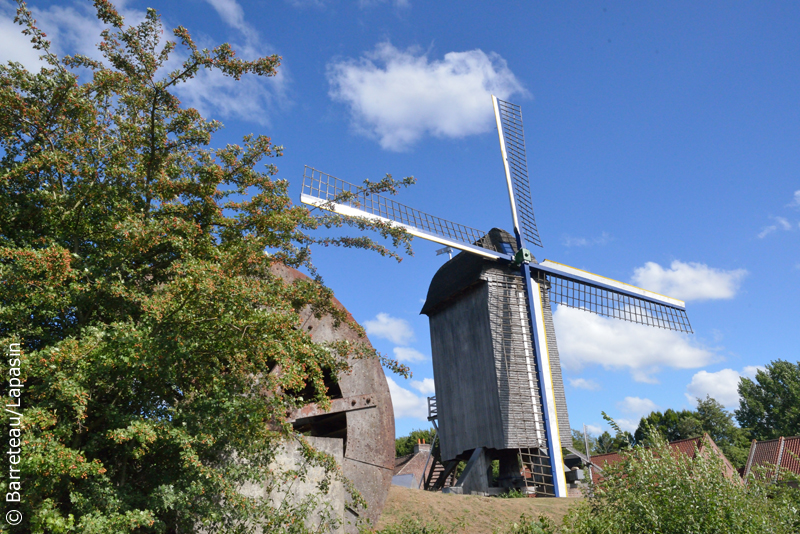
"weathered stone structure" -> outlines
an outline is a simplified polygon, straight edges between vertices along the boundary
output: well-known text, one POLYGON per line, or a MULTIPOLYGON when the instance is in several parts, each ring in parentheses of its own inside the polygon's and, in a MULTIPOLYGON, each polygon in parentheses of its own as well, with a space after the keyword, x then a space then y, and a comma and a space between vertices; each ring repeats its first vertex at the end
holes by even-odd
MULTIPOLYGON (((358 508, 342 498, 341 503, 346 533, 356 533, 355 522, 360 518, 369 520, 376 525, 387 497, 393 473, 395 450, 394 442, 395 434, 393 408, 387 382, 380 362, 374 358, 349 358, 350 371, 326 382, 332 400, 330 409, 325 411, 313 404, 306 406, 292 416, 295 431, 312 438, 325 438, 341 442, 340 464, 343 473, 355 486, 367 502, 367 509, 358 508)), ((310 309, 302 310, 302 328, 308 331, 315 342, 337 341, 344 340, 369 344, 369 340, 343 324, 337 328, 331 316, 315 318, 310 309)), ((281 265, 274 265, 271 271, 289 282, 307 277, 295 269, 281 265)), ((344 308, 337 300, 337 306, 344 308)))

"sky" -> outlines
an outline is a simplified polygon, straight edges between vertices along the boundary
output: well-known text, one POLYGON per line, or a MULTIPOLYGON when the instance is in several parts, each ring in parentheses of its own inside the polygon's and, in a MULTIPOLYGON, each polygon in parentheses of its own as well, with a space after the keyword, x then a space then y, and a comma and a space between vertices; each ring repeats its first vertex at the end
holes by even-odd
MULTIPOLYGON (((490 95, 522 105, 534 211, 544 247, 532 250, 538 260, 550 259, 684 300, 695 334, 683 335, 557 306, 554 317, 572 427, 597 433, 608 428, 599 413, 604 410, 625 430, 634 430, 640 417, 654 410, 694 408, 697 398, 709 394, 730 409, 738 407, 737 381, 776 359, 800 361, 800 4, 793 2, 424 2, 412 0, 154 0, 117 2, 129 23, 140 21, 147 6, 159 11, 168 30, 183 24, 203 47, 229 41, 243 58, 277 54, 283 57, 278 76, 267 79, 246 77, 240 83, 206 72, 179 92, 183 102, 226 124, 213 144, 237 143, 246 133, 265 133, 286 149, 276 164, 298 203, 304 164, 353 183, 385 176, 414 176, 418 182, 395 199, 418 209, 477 229, 510 228, 510 213, 490 95)), ((353 249, 316 249, 312 258, 328 286, 366 330, 375 348, 411 367, 413 378, 387 375, 395 410, 397 436, 428 426, 426 397, 434 393, 428 318, 419 314, 432 276, 448 257, 435 254, 440 245, 414 240, 414 254, 399 262, 353 249)), ((89 1, 30 1, 29 6, 59 53, 95 53, 100 27, 89 1)), ((0 0, 0 61, 15 60, 35 68, 37 56, 14 24, 12 2, 0 0)))

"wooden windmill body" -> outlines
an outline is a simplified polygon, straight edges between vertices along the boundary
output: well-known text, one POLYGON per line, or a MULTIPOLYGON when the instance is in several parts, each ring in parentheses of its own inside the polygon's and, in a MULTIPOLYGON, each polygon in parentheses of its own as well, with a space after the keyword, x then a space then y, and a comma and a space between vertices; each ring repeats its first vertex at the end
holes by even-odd
MULTIPOLYGON (((537 377, 539 372, 533 354, 524 284, 518 269, 462 252, 440 268, 432 280, 422 313, 429 316, 441 455, 443 461, 451 460, 479 447, 495 450, 546 448, 543 407, 537 377)), ((572 447, 571 433, 548 292, 542 289, 543 317, 546 327, 547 345, 561 446, 572 447)), ((515 238, 505 231, 494 229, 487 234, 483 246, 501 251, 506 246, 516 252, 515 238)))

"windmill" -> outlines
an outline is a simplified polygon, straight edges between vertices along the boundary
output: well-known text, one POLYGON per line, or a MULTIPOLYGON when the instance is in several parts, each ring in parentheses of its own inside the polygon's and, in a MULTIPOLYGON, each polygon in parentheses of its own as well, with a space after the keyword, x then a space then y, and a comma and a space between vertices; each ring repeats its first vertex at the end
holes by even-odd
MULTIPOLYGON (((501 477, 521 479, 524 486, 535 484, 537 493, 559 497, 568 496, 561 447, 571 442, 550 302, 640 324, 692 333, 684 302, 549 260, 538 262, 527 247, 531 245, 542 246, 533 212, 527 166, 521 108, 492 96, 512 217, 514 236, 498 228, 485 232, 427 214, 309 167, 305 169, 300 202, 348 216, 361 217, 402 227, 412 235, 463 251, 445 264, 433 278, 423 312, 430 317, 439 441, 436 445, 445 465, 441 479, 448 477, 458 459, 470 459, 462 477, 472 470, 478 481, 474 488, 485 489, 488 460, 499 459, 501 477)), ((507 485, 520 485, 520 480, 506 480, 507 485)))

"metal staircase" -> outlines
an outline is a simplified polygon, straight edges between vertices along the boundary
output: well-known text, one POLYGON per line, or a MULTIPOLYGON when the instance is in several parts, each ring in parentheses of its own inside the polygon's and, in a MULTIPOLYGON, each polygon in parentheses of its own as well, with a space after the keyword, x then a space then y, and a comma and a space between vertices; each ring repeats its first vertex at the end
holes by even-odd
POLYGON ((437 412, 436 397, 428 397, 428 420, 434 425, 434 435, 432 441, 431 448, 423 473, 423 478, 420 482, 420 486, 429 491, 439 491, 444 488, 454 485, 455 481, 455 470, 458 464, 458 460, 453 460, 443 464, 441 458, 441 450, 438 437, 437 412), (428 472, 429 465, 431 466, 428 472))

